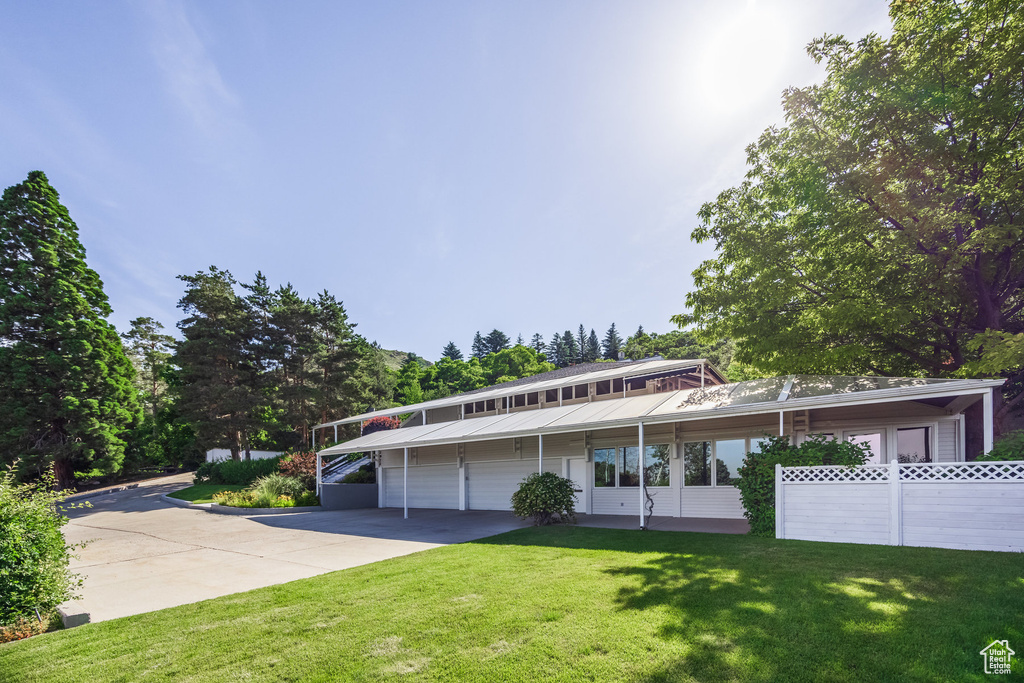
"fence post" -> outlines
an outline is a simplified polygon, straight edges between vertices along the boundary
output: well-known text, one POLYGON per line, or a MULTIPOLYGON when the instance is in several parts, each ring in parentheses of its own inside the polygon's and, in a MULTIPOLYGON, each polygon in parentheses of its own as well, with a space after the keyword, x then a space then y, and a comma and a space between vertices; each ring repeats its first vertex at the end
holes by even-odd
POLYGON ((896 546, 902 545, 902 501, 899 462, 895 460, 889 463, 890 520, 889 539, 889 544, 896 546))
POLYGON ((775 534, 777 539, 785 539, 784 516, 784 496, 782 472, 782 465, 776 462, 775 467, 775 534))

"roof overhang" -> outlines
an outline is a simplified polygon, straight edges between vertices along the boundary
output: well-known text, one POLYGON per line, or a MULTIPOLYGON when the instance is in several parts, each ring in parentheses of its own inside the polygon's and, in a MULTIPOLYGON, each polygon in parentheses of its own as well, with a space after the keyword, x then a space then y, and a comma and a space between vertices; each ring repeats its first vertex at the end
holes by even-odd
MULTIPOLYGON (((889 388, 801 398, 773 399, 750 404, 677 407, 687 394, 698 390, 686 390, 520 412, 377 432, 319 451, 324 455, 336 455, 356 452, 453 444, 472 441, 484 441, 635 426, 642 422, 647 425, 815 409, 907 401, 944 396, 959 397, 982 396, 1005 382, 1000 379, 990 380, 950 380, 934 384, 889 388)), ((968 405, 974 401, 953 401, 950 405, 968 405)))

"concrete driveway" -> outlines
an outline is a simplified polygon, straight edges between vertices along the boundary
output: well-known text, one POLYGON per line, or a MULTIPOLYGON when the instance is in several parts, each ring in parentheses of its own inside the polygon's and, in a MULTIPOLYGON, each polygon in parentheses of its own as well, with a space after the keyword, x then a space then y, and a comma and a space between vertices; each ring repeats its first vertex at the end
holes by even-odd
POLYGON ((330 572, 453 543, 469 541, 522 527, 526 524, 506 512, 413 510, 405 521, 400 510, 350 510, 254 516, 228 516, 172 506, 161 499, 162 495, 191 485, 191 473, 146 482, 135 489, 88 498, 93 508, 67 511, 71 520, 63 532, 71 543, 88 542, 71 568, 85 577, 80 599, 61 606, 69 625, 99 621, 166 608, 330 572))

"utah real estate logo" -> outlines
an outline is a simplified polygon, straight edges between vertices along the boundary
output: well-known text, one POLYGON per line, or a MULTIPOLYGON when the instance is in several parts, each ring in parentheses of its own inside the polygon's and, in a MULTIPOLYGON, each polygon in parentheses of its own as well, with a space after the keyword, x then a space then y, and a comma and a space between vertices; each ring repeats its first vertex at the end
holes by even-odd
POLYGON ((1015 653, 1009 646, 1007 640, 996 640, 979 652, 984 657, 984 674, 1011 674, 1011 661, 1012 657, 1015 653))

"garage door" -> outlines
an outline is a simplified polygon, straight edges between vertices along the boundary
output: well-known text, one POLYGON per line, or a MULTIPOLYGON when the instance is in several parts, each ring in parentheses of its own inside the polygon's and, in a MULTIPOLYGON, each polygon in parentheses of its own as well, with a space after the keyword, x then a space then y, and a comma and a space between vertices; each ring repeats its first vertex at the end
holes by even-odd
MULTIPOLYGON (((472 463, 466 463, 467 481, 467 500, 469 509, 486 510, 511 510, 510 498, 524 478, 537 470, 537 460, 524 460, 472 463)), ((545 470, 560 473, 561 467, 561 459, 544 459, 545 470)))
MULTIPOLYGON (((408 507, 417 508, 458 509, 459 490, 458 485, 458 469, 455 464, 450 465, 410 466, 408 471, 409 491, 408 507)), ((403 507, 403 468, 384 468, 385 507, 403 507)))

